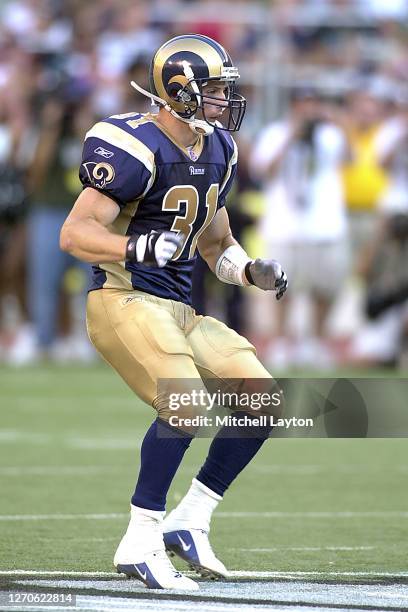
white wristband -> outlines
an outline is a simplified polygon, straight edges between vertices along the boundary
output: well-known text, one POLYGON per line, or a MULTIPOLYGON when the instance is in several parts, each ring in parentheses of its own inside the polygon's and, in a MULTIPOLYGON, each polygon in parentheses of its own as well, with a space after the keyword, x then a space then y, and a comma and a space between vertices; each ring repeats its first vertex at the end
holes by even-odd
POLYGON ((137 262, 142 263, 144 260, 146 253, 147 247, 147 243, 148 235, 146 234, 141 234, 136 243, 136 252, 137 262))
POLYGON ((242 286, 245 285, 243 272, 247 263, 252 261, 242 247, 237 244, 229 247, 225 250, 216 263, 215 272, 219 280, 228 284, 233 284, 242 286))

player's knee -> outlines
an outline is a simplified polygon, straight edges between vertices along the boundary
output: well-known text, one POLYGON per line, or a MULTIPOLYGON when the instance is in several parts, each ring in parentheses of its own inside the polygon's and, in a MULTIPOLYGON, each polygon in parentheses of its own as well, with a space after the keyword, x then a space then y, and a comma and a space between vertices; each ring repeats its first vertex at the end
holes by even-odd
POLYGON ((189 385, 176 389, 173 384, 171 390, 167 388, 158 393, 153 402, 153 406, 157 412, 159 418, 166 422, 171 426, 195 436, 198 429, 203 423, 202 418, 206 412, 206 391, 202 388, 195 385, 193 389, 189 385))

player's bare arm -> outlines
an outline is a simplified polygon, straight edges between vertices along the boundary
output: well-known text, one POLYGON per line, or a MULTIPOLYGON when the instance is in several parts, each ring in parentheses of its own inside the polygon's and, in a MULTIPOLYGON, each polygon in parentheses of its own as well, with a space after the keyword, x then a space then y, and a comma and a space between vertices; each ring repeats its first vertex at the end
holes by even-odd
POLYGON ((271 290, 276 291, 276 299, 280 299, 286 291, 288 285, 286 275, 277 261, 260 259, 252 260, 245 251, 232 236, 227 212, 225 208, 221 208, 198 241, 198 247, 201 255, 206 261, 210 268, 222 282, 240 285, 254 285, 263 290, 271 290))
POLYGON ((91 188, 86 188, 78 198, 72 210, 66 220, 61 230, 60 243, 61 249, 84 261, 92 263, 110 263, 128 260, 151 266, 163 267, 173 255, 184 238, 172 232, 151 232, 143 234, 134 234, 130 236, 121 236, 111 231, 109 227, 116 219, 120 211, 119 206, 110 198, 101 192, 91 188))
POLYGON ((60 245, 63 250, 84 261, 95 263, 124 261, 127 238, 113 233, 109 230, 109 226, 116 218, 120 211, 118 205, 110 198, 101 192, 91 188, 87 188, 80 194, 62 228, 60 238, 60 245))
POLYGON ((214 218, 198 240, 198 247, 200 254, 214 273, 216 272, 216 264, 223 252, 229 247, 233 245, 238 245, 237 241, 233 237, 230 227, 228 214, 224 206, 216 214, 214 218))

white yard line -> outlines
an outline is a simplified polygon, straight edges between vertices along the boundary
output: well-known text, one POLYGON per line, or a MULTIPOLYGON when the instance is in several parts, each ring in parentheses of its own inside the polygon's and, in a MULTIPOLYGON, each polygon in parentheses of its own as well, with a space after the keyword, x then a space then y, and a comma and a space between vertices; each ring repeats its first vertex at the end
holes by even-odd
POLYGON ((240 512, 216 512, 215 515, 219 518, 319 518, 368 518, 408 518, 408 511, 307 511, 303 512, 279 511, 251 512, 240 512))
MULTIPOLYGON (((70 542, 108 542, 112 541, 113 542, 118 542, 118 536, 114 536, 110 537, 69 537, 70 542)), ((47 541, 48 542, 56 542, 56 537, 41 537, 41 542, 47 541)))
POLYGON ((291 577, 317 577, 321 576, 346 577, 393 577, 408 577, 408 572, 398 572, 394 573, 390 572, 382 572, 370 571, 364 572, 352 571, 348 572, 332 571, 312 571, 308 572, 304 571, 282 572, 264 571, 259 572, 253 571, 232 571, 231 573, 232 577, 242 578, 246 577, 253 578, 268 578, 291 577))
POLYGON ((53 514, 31 515, 0 515, 0 521, 31 521, 54 520, 64 520, 62 521, 71 520, 113 520, 129 518, 129 513, 109 513, 107 514, 53 514))
POLYGON ((65 446, 71 448, 75 448, 83 450, 99 450, 118 451, 135 450, 141 447, 141 442, 136 435, 134 438, 112 438, 108 439, 104 438, 93 438, 71 437, 63 439, 62 441, 65 446))
MULTIPOLYGON (((105 466, 101 465, 81 466, 48 466, 40 465, 38 466, 6 466, 0 468, 0 478, 5 477, 13 477, 36 476, 42 477, 51 476, 85 476, 102 474, 109 474, 123 472, 123 468, 119 466, 105 466)), ((80 439, 66 439, 61 442, 65 446, 83 450, 114 450, 119 449, 132 450, 140 447, 140 441, 125 441, 113 440, 109 441, 79 438, 80 439)), ((262 473, 271 471, 276 474, 295 475, 303 475, 301 476, 316 474, 325 471, 324 469, 313 469, 309 465, 310 469, 304 470, 300 467, 296 467, 285 469, 262 469, 262 466, 257 466, 254 470, 262 473)), ((198 470, 194 468, 181 468, 180 472, 187 473, 194 473, 198 470)), ((47 441, 38 437, 35 442, 41 443, 47 441)), ((403 471, 398 468, 397 472, 403 471)))
MULTIPOLYGON (((273 578, 277 579, 282 578, 291 578, 326 577, 348 577, 369 578, 376 577, 399 578, 408 578, 408 572, 393 572, 370 571, 365 572, 353 571, 344 572, 336 571, 294 571, 290 572, 278 571, 231 571, 230 574, 232 578, 243 578, 264 579, 273 578)), ((112 578, 124 580, 124 577, 114 572, 95 572, 40 570, 0 570, 0 576, 14 576, 18 577, 25 576, 44 576, 96 578, 112 578)), ((195 576, 195 572, 184 572, 188 575, 195 576)))
POLYGON ((405 595, 398 592, 393 592, 395 593, 389 592, 378 591, 374 592, 370 591, 365 593, 364 594, 369 597, 377 597, 379 596, 383 598, 391 598, 408 599, 408 595, 405 595))
POLYGON ((27 441, 39 444, 45 443, 51 441, 51 436, 48 434, 29 432, 25 432, 17 430, 0 430, 0 440, 2 443, 6 443, 10 442, 13 443, 17 441, 27 441))
MULTIPOLYGON (((163 610, 170 612, 190 612, 192 605, 192 600, 180 601, 166 600, 162 599, 154 601, 138 597, 137 600, 129 598, 91 596, 77 595, 75 606, 54 607, 48 606, 43 608, 36 604, 35 607, 26 607, 22 606, 17 609, 23 611, 47 612, 51 609, 64 611, 71 610, 75 612, 89 612, 95 610, 95 612, 119 612, 123 611, 132 612, 156 612, 163 610)), ((254 608, 251 604, 221 603, 217 603, 215 599, 208 601, 197 598, 200 611, 207 612, 226 612, 239 610, 241 612, 253 612, 254 608)), ((272 608, 266 603, 255 606, 258 611, 268 611, 272 608)), ((287 612, 287 606, 283 607, 273 606, 274 612, 287 612)), ((319 608, 308 608, 301 607, 306 612, 318 612, 319 608)), ((0 610, 10 612, 10 608, 5 608, 0 605, 0 610)))
POLYGON ((58 571, 52 570, 48 571, 44 570, 0 570, 0 576, 52 576, 65 577, 63 576, 72 577, 97 578, 112 578, 123 579, 123 574, 122 576, 114 572, 92 572, 70 571, 58 571))
MULTIPOLYGON (((301 512, 270 511, 260 512, 255 511, 241 512, 216 512, 214 516, 221 518, 231 519, 236 518, 248 518, 252 519, 257 518, 275 519, 284 518, 291 519, 295 518, 312 519, 337 519, 341 518, 345 519, 364 518, 408 518, 408 511, 323 511, 301 512)), ((101 513, 81 514, 44 514, 0 515, 0 521, 30 521, 53 520, 111 520, 124 519, 129 517, 129 513, 101 513)))
POLYGON ((0 467, 0 476, 7 476, 11 477, 28 475, 29 476, 60 476, 72 475, 76 476, 112 473, 116 473, 120 471, 120 467, 89 465, 87 466, 29 466, 25 467, 17 466, 0 467))
POLYGON ((128 432, 125 435, 113 438, 101 437, 98 438, 73 435, 61 436, 17 430, 0 430, 0 441, 3 443, 30 443, 36 445, 40 444, 43 445, 61 445, 67 448, 71 448, 85 450, 135 450, 140 448, 142 434, 136 430, 130 438, 128 432))
POLYGON ((300 546, 296 547, 292 547, 280 546, 282 547, 260 548, 235 548, 231 550, 237 550, 245 552, 263 553, 267 553, 279 551, 309 551, 313 552, 328 551, 367 551, 372 550, 376 547, 372 546, 358 546, 354 547, 348 546, 334 546, 316 547, 300 546))

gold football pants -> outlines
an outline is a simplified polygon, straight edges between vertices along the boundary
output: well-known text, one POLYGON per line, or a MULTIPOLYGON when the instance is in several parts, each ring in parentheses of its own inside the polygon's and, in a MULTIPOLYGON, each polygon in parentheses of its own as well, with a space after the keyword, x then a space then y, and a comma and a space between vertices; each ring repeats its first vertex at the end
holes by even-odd
POLYGON ((196 315, 192 308, 182 303, 157 297, 140 291, 129 291, 117 289, 102 289, 89 292, 87 310, 87 325, 89 337, 100 354, 120 375, 138 396, 157 410, 161 418, 168 420, 171 413, 167 403, 160 400, 157 385, 159 379, 183 379, 182 386, 188 380, 196 379, 197 383, 194 388, 198 388, 202 378, 219 379, 271 379, 271 375, 257 359, 255 349, 246 339, 212 317, 196 315))

